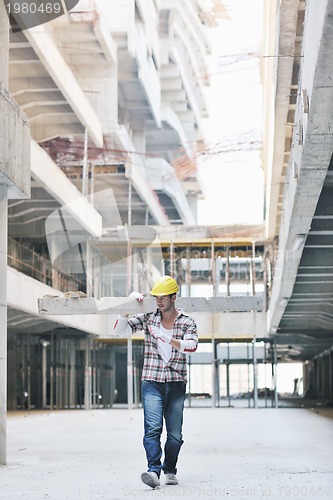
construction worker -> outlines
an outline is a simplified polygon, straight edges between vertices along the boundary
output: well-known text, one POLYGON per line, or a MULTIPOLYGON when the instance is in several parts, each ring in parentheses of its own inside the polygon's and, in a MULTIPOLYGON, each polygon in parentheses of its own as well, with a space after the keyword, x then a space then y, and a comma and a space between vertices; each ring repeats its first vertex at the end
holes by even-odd
MULTIPOLYGON (((175 307, 175 303, 178 289, 175 279, 166 275, 157 280, 150 292, 156 299, 157 308, 154 312, 138 314, 131 318, 119 316, 115 325, 116 332, 122 334, 128 334, 143 330, 145 347, 142 377, 142 401, 144 413, 144 434, 143 443, 146 453, 148 466, 147 471, 141 474, 141 480, 152 488, 159 487, 161 470, 165 475, 165 485, 178 485, 176 464, 181 447, 183 443, 182 435, 183 413, 187 381, 186 354, 197 350, 198 341, 196 321, 182 310, 175 307), (166 425, 166 440, 164 448, 164 460, 161 464, 162 451, 161 444, 161 435, 163 427, 163 417, 166 425)), ((132 292, 131 296, 140 301, 144 298, 139 292, 132 292)))

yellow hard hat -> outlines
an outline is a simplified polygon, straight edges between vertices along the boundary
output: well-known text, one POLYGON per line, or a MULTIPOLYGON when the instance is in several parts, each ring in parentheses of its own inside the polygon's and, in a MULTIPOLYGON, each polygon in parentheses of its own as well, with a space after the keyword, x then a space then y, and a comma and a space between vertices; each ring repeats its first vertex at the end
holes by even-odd
POLYGON ((151 295, 156 296, 164 296, 173 294, 178 292, 178 287, 177 283, 173 277, 166 275, 161 277, 155 282, 155 283, 151 291, 150 292, 151 295))

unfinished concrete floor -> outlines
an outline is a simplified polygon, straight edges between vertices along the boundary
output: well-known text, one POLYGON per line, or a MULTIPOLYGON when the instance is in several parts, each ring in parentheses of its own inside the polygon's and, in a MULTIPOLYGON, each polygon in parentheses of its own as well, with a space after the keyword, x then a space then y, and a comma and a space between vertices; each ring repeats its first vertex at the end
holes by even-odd
POLYGON ((252 498, 333 499, 333 427, 332 410, 284 409, 235 409, 185 408, 184 443, 179 460, 179 486, 162 486, 160 490, 151 490, 140 481, 140 473, 145 470, 145 457, 142 445, 143 410, 138 409, 129 411, 125 409, 9 414, 8 421, 8 466, 0 468, 0 498, 33 500, 46 499, 114 500, 122 498, 234 498, 238 500, 252 498))

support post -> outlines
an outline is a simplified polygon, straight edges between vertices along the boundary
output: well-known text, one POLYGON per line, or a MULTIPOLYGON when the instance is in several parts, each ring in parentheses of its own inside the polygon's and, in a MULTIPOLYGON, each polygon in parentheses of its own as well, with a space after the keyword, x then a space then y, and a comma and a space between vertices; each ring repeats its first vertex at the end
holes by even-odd
POLYGON ((229 261, 230 250, 229 246, 227 246, 226 251, 226 267, 225 276, 226 292, 226 296, 229 297, 230 297, 230 259, 229 261))
POLYGON ((90 339, 88 338, 86 339, 85 354, 85 372, 84 403, 84 409, 86 410, 90 410, 91 408, 91 372, 90 351, 90 339))
POLYGON ((255 289, 256 278, 255 280, 255 244, 253 241, 252 246, 252 256, 250 260, 250 271, 251 291, 251 295, 254 296, 255 296, 256 292, 255 289))
POLYGON ((219 396, 219 362, 217 354, 217 344, 216 340, 212 337, 213 360, 213 367, 212 365, 213 373, 213 390, 212 407, 217 407, 220 405, 219 396))
MULTIPOLYGON (((0 379, 0 465, 6 465, 7 461, 7 433, 6 429, 7 417, 7 231, 8 215, 7 186, 0 184, 0 284, 0 379)), ((0 82, 8 88, 9 38, 9 25, 4 3, 0 1, 0 82)))
POLYGON ((333 398, 333 391, 332 368, 332 347, 328 352, 328 374, 329 392, 329 401, 332 402, 333 398))
POLYGON ((191 407, 191 355, 189 355, 188 358, 188 406, 191 407))
POLYGON ((276 339, 274 339, 274 348, 273 346, 274 352, 273 350, 274 354, 274 407, 277 408, 278 408, 278 400, 277 381, 277 346, 276 339))
POLYGON ((94 164, 95 163, 91 162, 90 169, 90 202, 93 207, 94 205, 94 178, 95 174, 94 169, 94 164))
POLYGON ((88 129, 86 126, 85 130, 84 139, 84 154, 83 159, 82 180, 82 195, 85 196, 87 195, 87 183, 88 163, 88 129))
POLYGON ((256 346, 256 334, 254 334, 253 337, 253 346, 252 344, 253 352, 253 381, 254 401, 254 408, 257 408, 258 404, 258 396, 257 377, 257 365, 256 346))
POLYGON ((212 238, 211 243, 211 275, 212 291, 213 293, 211 294, 215 297, 217 296, 216 283, 216 267, 215 252, 215 248, 214 241, 212 238))
POLYGON ((0 284, 0 371, 0 465, 6 465, 7 461, 7 401, 7 211, 8 207, 7 194, 7 186, 0 184, 0 284))
POLYGON ((42 341, 42 408, 45 409, 47 404, 47 347, 49 344, 46 340, 42 341))
POLYGON ((232 406, 231 405, 230 384, 230 344, 228 341, 227 346, 227 356, 226 375, 226 384, 228 403, 228 407, 232 406))
POLYGON ((132 339, 130 336, 127 341, 127 393, 128 405, 128 409, 132 409, 133 407, 133 364, 132 343, 132 339))
POLYGON ((186 283, 187 293, 187 297, 191 297, 191 248, 189 245, 186 249, 186 283))
POLYGON ((170 241, 170 260, 169 271, 170 275, 176 279, 175 275, 174 254, 174 245, 173 241, 170 241))

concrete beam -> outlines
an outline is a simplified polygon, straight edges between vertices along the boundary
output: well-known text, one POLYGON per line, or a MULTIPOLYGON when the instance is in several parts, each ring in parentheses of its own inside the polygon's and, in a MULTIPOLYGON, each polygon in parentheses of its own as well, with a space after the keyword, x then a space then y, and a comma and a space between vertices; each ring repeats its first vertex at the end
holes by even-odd
MULTIPOLYGON (((137 314, 145 312, 153 312, 156 308, 156 300, 151 297, 146 297, 142 303, 127 297, 105 297, 100 299, 96 299, 92 297, 74 298, 67 298, 63 296, 44 296, 38 300, 38 309, 40 314, 55 315, 92 314, 101 313, 105 314, 112 313, 122 313, 137 314)), ((205 297, 196 297, 189 298, 181 297, 177 299, 177 306, 185 310, 190 313, 193 311, 210 312, 241 311, 260 311, 263 307, 263 301, 261 297, 254 296, 246 297, 236 297, 215 297, 206 299, 205 297)))
POLYGON ((88 129, 89 135, 95 143, 97 147, 103 147, 103 133, 101 125, 95 112, 74 75, 54 42, 48 33, 46 27, 42 25, 25 31, 25 35, 49 74, 56 84, 76 114, 82 124, 88 129))
POLYGON ((63 206, 65 205, 67 209, 76 221, 94 237, 99 237, 102 233, 102 217, 85 198, 81 194, 75 186, 52 160, 49 156, 35 141, 31 141, 31 157, 32 175, 43 187, 50 194, 63 206))
POLYGON ((265 240, 263 224, 258 225, 236 224, 238 225, 214 226, 202 226, 198 225, 194 226, 186 225, 175 225, 165 228, 166 227, 150 226, 154 227, 158 235, 160 244, 174 242, 174 244, 188 242, 207 242, 208 245, 213 238, 216 242, 234 243, 255 242, 264 242, 265 240))
MULTIPOLYGON (((7 305, 12 308, 35 316, 39 316, 37 301, 40 296, 47 294, 54 296, 62 292, 21 273, 7 265, 7 305)), ((105 336, 109 329, 107 317, 85 316, 84 318, 80 315, 77 316, 73 314, 71 317, 59 314, 56 318, 50 318, 45 314, 45 319, 55 323, 55 327, 63 325, 80 331, 99 336, 105 336)))

